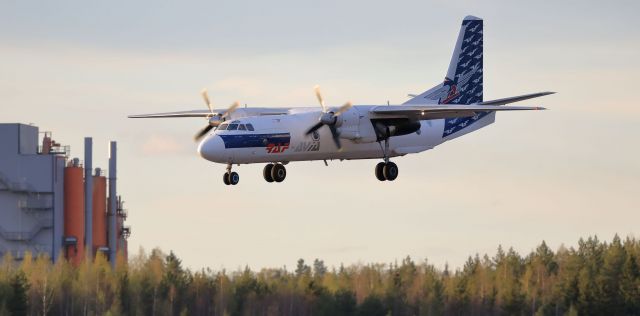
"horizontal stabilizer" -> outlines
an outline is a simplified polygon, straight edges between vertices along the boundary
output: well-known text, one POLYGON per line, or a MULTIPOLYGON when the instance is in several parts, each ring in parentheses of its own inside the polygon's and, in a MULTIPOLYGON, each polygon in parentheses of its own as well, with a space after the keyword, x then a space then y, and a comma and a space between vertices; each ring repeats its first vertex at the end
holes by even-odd
POLYGON ((481 105, 501 105, 508 104, 525 100, 535 98, 552 94, 556 93, 554 92, 538 92, 540 93, 535 93, 518 96, 511 97, 493 100, 481 102, 477 104, 481 105))

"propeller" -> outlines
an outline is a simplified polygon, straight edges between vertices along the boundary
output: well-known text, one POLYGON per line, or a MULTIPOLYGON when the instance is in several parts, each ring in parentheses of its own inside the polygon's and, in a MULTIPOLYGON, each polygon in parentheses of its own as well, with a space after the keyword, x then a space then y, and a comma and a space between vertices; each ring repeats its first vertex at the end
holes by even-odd
POLYGON ((201 90, 201 94, 210 112, 210 114, 206 117, 208 121, 208 125, 202 129, 194 136, 194 140, 198 141, 212 129, 218 126, 225 121, 228 116, 236 110, 239 106, 239 102, 235 102, 222 114, 216 114, 213 110, 213 106, 211 102, 206 89, 201 90))
POLYGON ((334 143, 339 150, 343 149, 342 148, 337 127, 342 123, 338 119, 340 115, 347 111, 352 107, 352 103, 348 102, 343 105, 334 111, 330 111, 330 110, 326 108, 324 101, 319 89, 319 86, 316 85, 314 88, 316 96, 322 108, 322 113, 319 118, 319 122, 312 126, 306 133, 306 136, 316 131, 322 127, 326 125, 330 129, 334 143))

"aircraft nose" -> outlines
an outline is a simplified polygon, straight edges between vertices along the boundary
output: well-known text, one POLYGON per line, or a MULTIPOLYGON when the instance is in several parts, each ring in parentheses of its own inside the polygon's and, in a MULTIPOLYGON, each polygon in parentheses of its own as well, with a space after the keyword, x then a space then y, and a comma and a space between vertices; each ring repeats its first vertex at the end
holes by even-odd
POLYGON ((198 148, 198 152, 203 158, 213 162, 224 162, 222 158, 223 156, 223 152, 225 148, 224 143, 220 137, 215 135, 206 138, 199 144, 198 148))

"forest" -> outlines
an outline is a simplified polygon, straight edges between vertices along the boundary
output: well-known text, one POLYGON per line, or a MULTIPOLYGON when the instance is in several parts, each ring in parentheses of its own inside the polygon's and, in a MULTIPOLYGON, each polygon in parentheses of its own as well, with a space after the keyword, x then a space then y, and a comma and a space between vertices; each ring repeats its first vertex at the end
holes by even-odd
POLYGON ((193 271, 184 267, 180 259, 172 252, 167 254, 156 248, 149 253, 142 250, 127 261, 120 255, 114 268, 100 255, 75 267, 63 260, 53 263, 48 257, 26 254, 23 260, 17 261, 9 255, 5 255, 0 266, 0 315, 349 315, 640 315, 640 242, 631 236, 623 240, 616 235, 609 243, 594 237, 580 239, 575 247, 560 246, 555 252, 543 242, 525 256, 499 245, 494 255, 470 255, 463 266, 453 269, 447 266, 438 268, 426 260, 416 261, 409 257, 390 263, 358 264, 328 268, 321 259, 294 262, 295 269, 272 268, 253 271, 248 268, 233 271, 204 269, 193 271))

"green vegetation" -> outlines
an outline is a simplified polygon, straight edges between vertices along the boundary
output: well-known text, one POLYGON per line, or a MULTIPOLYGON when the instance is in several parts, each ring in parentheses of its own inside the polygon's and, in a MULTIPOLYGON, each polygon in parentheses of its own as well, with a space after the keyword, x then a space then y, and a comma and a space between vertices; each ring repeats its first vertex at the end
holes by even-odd
POLYGON ((74 268, 63 260, 54 264, 46 257, 33 258, 29 253, 18 263, 7 255, 0 266, 0 315, 315 315, 583 315, 640 315, 640 242, 633 238, 622 240, 616 236, 609 244, 594 237, 579 241, 576 249, 561 247, 554 253, 544 242, 524 258, 512 249, 506 251, 500 246, 493 257, 476 255, 470 257, 462 268, 451 272, 447 266, 443 271, 426 262, 414 262, 409 256, 398 263, 342 266, 328 269, 322 260, 317 259, 308 265, 301 258, 292 272, 284 268, 251 271, 247 268, 235 272, 204 270, 193 271, 183 268, 181 261, 172 253, 165 255, 159 249, 147 254, 142 251, 127 263, 120 257, 113 271, 103 256, 74 268))

